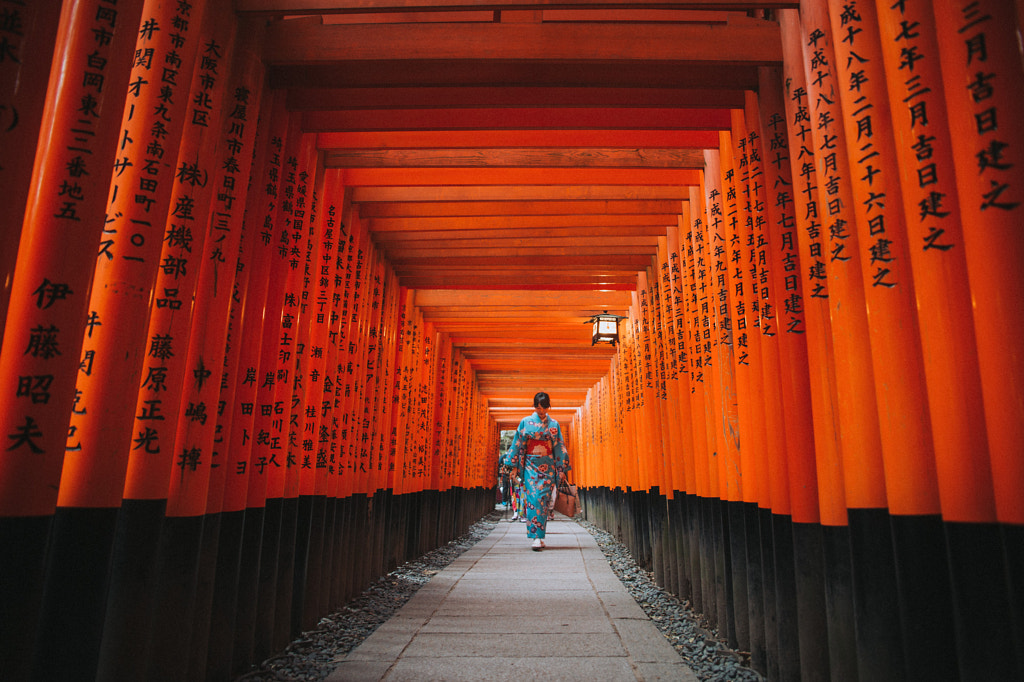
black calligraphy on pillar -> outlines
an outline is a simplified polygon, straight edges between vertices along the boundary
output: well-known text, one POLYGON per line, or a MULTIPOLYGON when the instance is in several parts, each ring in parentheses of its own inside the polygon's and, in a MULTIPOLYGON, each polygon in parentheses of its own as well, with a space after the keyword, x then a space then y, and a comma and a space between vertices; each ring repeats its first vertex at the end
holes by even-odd
POLYGON ((1010 188, 1011 170, 1014 165, 1011 160, 1019 150, 1012 150, 1010 144, 1001 137, 999 127, 1000 119, 1014 119, 1019 112, 1013 113, 1000 111, 994 100, 998 88, 1014 87, 999 78, 1004 69, 988 65, 987 32, 993 17, 986 13, 978 2, 968 2, 963 4, 961 11, 961 24, 957 31, 962 38, 964 48, 963 55, 970 71, 975 72, 966 87, 968 94, 967 100, 972 108, 973 118, 978 145, 975 153, 978 173, 986 178, 988 191, 982 193, 979 206, 981 210, 988 211, 1011 212, 1021 204, 1006 193, 1010 188))
POLYGON ((851 236, 841 185, 847 180, 842 174, 847 170, 839 165, 838 146, 842 132, 837 128, 841 125, 836 80, 828 54, 831 48, 829 36, 818 27, 808 33, 808 45, 811 49, 809 88, 813 90, 812 101, 808 103, 812 111, 812 125, 817 134, 816 158, 819 183, 819 202, 826 214, 829 249, 829 263, 839 265, 849 262, 852 256, 847 252, 847 241, 851 236), (824 196, 820 193, 824 188, 824 196))
MULTIPOLYGON (((795 159, 787 155, 791 170, 799 176, 794 181, 797 185, 794 197, 804 207, 804 231, 808 246, 809 262, 804 266, 805 286, 809 291, 808 295, 813 298, 828 299, 826 264, 824 260, 823 226, 819 221, 817 174, 811 136, 811 120, 806 89, 802 87, 788 88, 791 102, 791 119, 788 126, 791 139, 798 148, 795 159)), ((769 124, 774 129, 779 128, 779 116, 775 114, 769 124)), ((781 141, 772 143, 786 147, 786 140, 783 135, 781 141)), ((779 165, 777 169, 782 170, 784 166, 779 165)))
POLYGON ((857 51, 858 36, 864 31, 857 1, 852 0, 843 6, 839 19, 842 30, 837 51, 843 50, 846 56, 847 90, 851 97, 851 110, 845 113, 855 121, 856 135, 850 151, 856 153, 851 160, 860 181, 861 195, 860 199, 868 225, 867 255, 873 272, 871 276, 871 287, 893 288, 899 285, 895 278, 896 258, 893 241, 902 238, 887 227, 887 205, 891 203, 886 190, 887 180, 879 163, 881 154, 874 141, 875 127, 887 123, 875 120, 876 106, 866 86, 878 71, 872 55, 857 51))

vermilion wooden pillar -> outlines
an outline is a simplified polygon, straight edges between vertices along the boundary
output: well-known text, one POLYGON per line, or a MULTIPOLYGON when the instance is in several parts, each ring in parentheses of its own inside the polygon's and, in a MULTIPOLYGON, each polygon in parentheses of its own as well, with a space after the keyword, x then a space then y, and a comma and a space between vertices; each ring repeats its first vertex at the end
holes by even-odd
POLYGON ((724 484, 720 479, 718 463, 722 451, 719 430, 724 427, 725 410, 719 405, 719 359, 716 353, 720 332, 717 313, 716 258, 712 250, 712 229, 709 225, 709 215, 713 209, 708 202, 709 190, 707 186, 711 179, 719 176, 718 170, 709 166, 701 178, 700 186, 691 190, 690 201, 694 214, 691 234, 695 261, 697 289, 697 341, 702 366, 701 370, 705 376, 705 401, 701 415, 708 435, 707 454, 699 475, 705 476, 707 494, 700 510, 700 553, 705 558, 701 565, 701 581, 705 611, 713 622, 726 631, 724 585, 720 585, 720 576, 723 580, 724 558, 716 551, 721 527, 720 501, 724 484))
POLYGON ((727 597, 734 623, 733 645, 749 651, 749 626, 746 583, 747 579, 745 519, 743 513, 743 475, 754 470, 744 466, 750 457, 750 451, 763 448, 763 434, 759 433, 759 411, 752 408, 752 360, 751 345, 746 326, 749 290, 744 263, 744 232, 748 232, 747 209, 741 202, 742 195, 730 131, 719 131, 723 222, 721 230, 724 270, 726 277, 725 296, 718 299, 720 322, 732 347, 731 366, 735 387, 736 412, 735 427, 740 447, 736 447, 735 461, 726 461, 727 485, 723 516, 730 586, 727 597))
MULTIPOLYGON (((857 666, 850 567, 849 535, 842 464, 840 457, 841 435, 836 413, 835 380, 831 343, 824 241, 818 210, 818 188, 806 95, 799 43, 791 40, 786 43, 788 60, 796 61, 795 66, 786 61, 786 93, 779 70, 762 68, 758 101, 748 101, 748 113, 763 133, 764 147, 770 150, 765 165, 768 186, 787 188, 791 196, 799 263, 797 273, 801 281, 803 320, 806 331, 806 350, 810 399, 813 416, 818 502, 821 519, 824 597, 828 620, 828 665, 831 676, 842 680, 856 675, 857 666), (787 127, 791 135, 787 140, 787 127)), ((792 30, 786 37, 796 37, 792 30)))
POLYGON ((680 422, 683 435, 681 468, 686 494, 681 511, 679 545, 684 566, 680 569, 683 579, 679 587, 678 595, 691 599, 699 610, 701 605, 696 601, 700 593, 700 569, 699 552, 695 551, 698 540, 697 520, 701 501, 696 476, 695 464, 698 450, 707 444, 702 423, 695 420, 695 405, 703 406, 703 396, 697 396, 698 387, 703 388, 697 380, 693 361, 697 354, 693 338, 694 315, 690 314, 691 286, 693 269, 690 242, 691 203, 685 202, 677 226, 670 227, 668 232, 671 269, 671 279, 675 342, 680 380, 678 384, 681 411, 672 417, 680 422))
POLYGON ((290 119, 283 166, 282 183, 283 195, 279 196, 277 248, 284 279, 279 320, 275 323, 276 332, 271 339, 275 374, 271 409, 261 414, 267 416, 262 429, 266 439, 265 448, 258 444, 267 458, 265 517, 260 584, 260 618, 255 639, 255 651, 258 660, 287 645, 294 571, 294 547, 296 528, 298 467, 292 456, 291 441, 296 422, 294 388, 298 363, 304 351, 300 344, 303 294, 305 283, 303 273, 309 238, 308 230, 310 185, 315 173, 315 152, 313 136, 302 134, 298 116, 293 115, 290 119))
POLYGON ((710 271, 709 277, 710 303, 709 315, 712 319, 712 372, 714 379, 715 429, 716 437, 718 498, 723 501, 740 498, 739 482, 735 475, 739 462, 739 407, 734 358, 735 353, 732 323, 729 311, 728 245, 726 227, 727 217, 724 203, 727 189, 722 183, 721 154, 717 150, 705 152, 707 171, 705 177, 706 186, 705 243, 710 271))
MULTIPOLYGON (((7 1, 3 8, 8 19, 2 32, 6 53, 0 64, 0 140, 4 151, 4 161, 0 168, 0 185, 9 207, 0 219, 0 319, 6 318, 26 205, 47 95, 47 87, 61 12, 61 1, 47 0, 43 2, 28 3, 7 1)), ((0 345, 3 340, 4 326, 0 324, 0 345)))
MULTIPOLYGON (((23 225, 3 232, 22 235, 10 286, 0 364, 0 383, 5 409, 0 412, 0 422, 8 443, 0 458, 0 571, 7 577, 1 598, 8 607, 0 628, 0 665, 14 679, 25 678, 30 672, 42 595, 44 559, 66 448, 68 416, 73 408, 90 287, 100 236, 120 120, 142 2, 129 2, 113 11, 99 2, 64 2, 59 22, 39 136, 41 144, 36 151, 23 225), (90 66, 90 54, 102 61, 103 69, 90 66), (82 102, 89 103, 89 117, 82 123, 82 102), (105 38, 96 44, 97 32, 105 38)), ((86 520, 85 527, 111 527, 113 514, 101 511, 104 521, 86 520)), ((29 51, 23 56, 49 65, 51 60, 29 51)), ((31 104, 18 114, 31 120, 31 104)), ((101 564, 104 550, 98 549, 95 566, 101 564)), ((21 216, 21 207, 11 207, 10 215, 21 216)), ((4 157, 14 171, 15 157, 4 157)), ((41 23, 46 11, 37 3, 41 23)), ((25 69, 36 70, 39 65, 24 63, 25 69)), ((89 605, 101 610, 102 599, 89 605)))
POLYGON ((1015 228, 1023 211, 1021 154, 1024 136, 1020 126, 1005 124, 1024 102, 1019 45, 1014 31, 1019 22, 1008 3, 985 1, 961 4, 945 0, 934 3, 938 45, 952 140, 952 146, 974 315, 998 518, 1003 524, 1024 524, 1024 503, 1018 493, 1024 470, 1019 453, 1024 421, 1024 361, 1009 342, 1023 326, 1024 306, 1020 298, 1007 293, 1021 290, 1020 254, 1024 253, 1024 240, 1015 228))
POLYGON ((686 343, 686 328, 685 297, 683 267, 680 255, 680 225, 673 225, 668 228, 666 244, 666 260, 662 277, 663 296, 666 306, 666 340, 670 371, 669 386, 673 401, 667 418, 676 424, 678 449, 674 456, 673 480, 675 489, 689 495, 695 494, 692 479, 693 435, 690 400, 689 354, 686 343))
POLYGON ((286 112, 283 96, 275 94, 268 135, 269 142, 263 167, 262 190, 254 199, 259 201, 254 227, 256 240, 241 337, 242 349, 239 366, 241 396, 237 397, 231 428, 230 452, 239 451, 238 467, 232 469, 226 498, 244 504, 245 514, 233 652, 233 663, 236 674, 246 669, 254 659, 255 633, 261 613, 260 596, 264 549, 263 536, 267 524, 266 493, 268 467, 273 466, 267 453, 269 430, 266 423, 274 412, 273 395, 277 364, 276 344, 280 323, 286 265, 279 252, 282 237, 278 215, 287 184, 284 175, 291 116, 286 112))
POLYGON ((709 468, 713 503, 709 507, 705 523, 710 532, 709 550, 713 559, 713 575, 717 624, 728 641, 735 643, 734 614, 730 604, 731 580, 726 549, 725 503, 730 493, 730 473, 726 469, 726 462, 738 462, 738 410, 733 360, 732 333, 728 318, 728 283, 720 154, 717 150, 705 150, 705 169, 703 195, 705 199, 705 227, 702 234, 707 260, 708 307, 700 311, 707 319, 711 334, 710 339, 705 338, 706 364, 709 357, 712 382, 709 442, 709 452, 715 453, 709 468))
MULTIPOLYGON (((783 149, 776 148, 764 176, 765 182, 761 190, 765 208, 757 253, 761 299, 761 329, 766 338, 777 339, 778 347, 781 395, 784 403, 785 437, 791 508, 792 534, 796 572, 796 612, 799 625, 801 670, 812 676, 828 675, 829 668, 819 500, 832 492, 827 486, 820 487, 817 468, 807 350, 804 293, 797 244, 797 224, 794 213, 794 190, 787 163, 779 163, 783 149), (779 173, 778 166, 784 166, 786 173, 779 173)), ((759 130, 759 118, 748 121, 736 114, 733 128, 759 130)), ((755 133, 749 143, 754 146, 761 136, 755 133)), ((841 495, 837 507, 845 513, 841 495)), ((756 102, 752 102, 753 114, 757 115, 756 102)))
POLYGON ((763 292, 761 283, 765 241, 764 175, 758 150, 743 128, 741 111, 732 110, 731 149, 740 222, 735 225, 731 254, 734 295, 743 297, 735 307, 738 351, 746 355, 746 362, 737 361, 737 371, 747 374, 750 386, 748 406, 744 412, 749 420, 748 432, 753 436, 741 450, 743 478, 742 492, 743 548, 746 563, 747 607, 738 611, 738 618, 748 615, 752 664, 767 672, 763 570, 764 554, 761 537, 759 504, 763 502, 768 506, 767 470, 769 438, 766 427, 768 392, 778 393, 777 387, 766 380, 764 340, 773 341, 777 333, 773 326, 770 337, 762 334, 762 315, 766 304, 760 299, 763 292))
MULTIPOLYGON (((153 421, 176 414, 179 373, 144 372, 147 357, 169 357, 186 346, 189 316, 178 317, 185 322, 179 330, 162 329, 155 339, 146 335, 154 297, 166 302, 168 295, 153 288, 159 273, 171 270, 182 275, 177 252, 169 265, 162 253, 162 243, 177 245, 191 236, 167 231, 167 224, 180 207, 174 200, 179 158, 183 139, 195 133, 185 127, 186 110, 204 15, 204 3, 170 9, 148 2, 143 10, 115 165, 111 184, 110 199, 91 292, 90 328, 85 337, 86 354, 92 354, 90 373, 79 376, 77 387, 80 403, 72 415, 68 447, 75 454, 65 459, 58 505, 71 511, 86 508, 116 509, 121 504, 130 449, 136 393, 141 381, 154 381, 172 395, 166 405, 159 398, 146 405, 153 421), (170 55, 170 67, 162 61, 170 55), (180 33, 171 27, 179 22, 180 33)), ((79 619, 66 606, 79 600, 64 598, 54 607, 51 637, 63 639, 80 627, 79 619)), ((63 573, 78 563, 57 549, 51 559, 51 583, 66 586, 74 583, 63 573)), ((48 655, 41 663, 52 668, 47 673, 59 677, 61 668, 75 670, 78 660, 63 661, 48 655)), ((109 550, 115 531, 111 527, 104 538, 96 540, 109 550)), ((107 580, 80 588, 87 593, 101 591, 107 580)), ((146 625, 133 630, 137 643, 145 643, 146 625)), ((79 536, 53 542, 81 546, 79 536)), ((190 295, 195 279, 181 285, 190 295)), ((183 229, 188 221, 174 216, 183 229)), ((205 214, 199 219, 205 232, 205 214)))
POLYGON ((855 214, 861 253, 882 445, 906 661, 909 670, 923 669, 938 677, 956 665, 948 571, 935 569, 948 565, 940 514, 938 484, 912 273, 895 150, 878 26, 874 3, 857 1, 844 5, 829 3, 830 17, 836 46, 837 66, 851 168, 855 214), (857 55, 857 67, 850 61, 857 55))
MULTIPOLYGON (((260 27, 244 23, 237 36, 242 45, 236 48, 236 27, 231 13, 219 6, 210 10, 204 26, 199 66, 194 83, 186 142, 191 146, 180 154, 185 172, 179 174, 172 231, 191 224, 180 217, 186 205, 207 218, 202 228, 208 235, 202 249, 197 239, 186 259, 198 277, 191 334, 179 362, 184 375, 180 404, 164 429, 172 429, 161 445, 172 450, 161 470, 154 471, 153 463, 135 462, 136 486, 128 497, 141 501, 155 499, 161 487, 168 499, 157 572, 157 611, 164 629, 178 619, 172 636, 155 627, 150 631, 150 670, 173 671, 180 676, 199 677, 205 667, 220 531, 226 462, 216 457, 215 437, 225 405, 220 403, 224 381, 225 350, 232 297, 237 290, 238 255, 260 103, 262 72, 255 50, 260 27), (217 513, 210 515, 210 478, 216 479, 217 513)), ((237 543, 226 555, 237 558, 237 543)))
POLYGON ((337 368, 343 353, 339 337, 342 329, 342 305, 348 252, 351 236, 346 220, 351 209, 351 191, 339 188, 333 191, 336 179, 328 172, 325 181, 324 212, 328 227, 334 230, 333 238, 337 241, 335 262, 334 291, 331 297, 327 352, 323 378, 324 386, 322 421, 318 432, 319 448, 323 450, 323 466, 318 465, 316 484, 316 495, 325 497, 324 561, 319 589, 319 612, 328 612, 333 606, 335 575, 341 571, 342 558, 338 552, 345 527, 345 511, 337 495, 340 427, 340 387, 337 368))
MULTIPOLYGON (((828 17, 822 4, 804 3, 799 14, 785 10, 779 14, 784 46, 792 41, 801 46, 804 55, 802 67, 795 66, 791 57, 785 65, 787 75, 792 67, 804 69, 809 136, 819 183, 818 212, 824 234, 833 344, 846 499, 850 531, 856 632, 859 675, 870 677, 902 666, 902 649, 898 615, 889 605, 896 603, 896 589, 876 402, 874 395, 874 378, 868 334, 857 234, 855 230, 849 164, 838 94, 839 83, 834 71, 836 60, 828 17)), ((790 132, 791 140, 804 126, 790 132)), ((798 96, 798 90, 791 90, 789 96, 798 96)))
POLYGON ((690 188, 691 223, 689 227, 691 274, 689 303, 692 309, 692 340, 695 351, 692 355, 692 373, 700 400, 692 402, 695 438, 695 478, 701 499, 697 522, 698 554, 701 558, 700 572, 702 612, 715 621, 717 614, 714 565, 715 558, 711 550, 712 526, 711 514, 718 492, 717 468, 712 466, 713 453, 717 452, 713 418, 714 398, 711 345, 713 335, 711 309, 711 272, 704 224, 706 213, 704 187, 690 188))
MULTIPOLYGON (((150 347, 144 363, 124 492, 125 502, 119 523, 123 528, 149 513, 159 513, 166 502, 181 503, 173 485, 193 473, 202 479, 203 488, 196 493, 195 516, 185 519, 173 513, 163 519, 157 536, 132 548, 120 542, 114 551, 120 585, 117 589, 119 606, 132 599, 125 594, 144 590, 153 596, 150 628, 132 628, 127 639, 106 638, 105 652, 119 647, 129 665, 135 665, 135 637, 149 636, 146 663, 173 675, 186 675, 195 583, 189 581, 198 558, 206 496, 205 487, 211 448, 189 450, 176 441, 176 434, 189 422, 210 422, 210 434, 216 421, 217 364, 210 368, 190 357, 190 337, 217 336, 217 324, 226 324, 226 314, 196 316, 197 309, 206 313, 206 291, 195 291, 201 270, 208 267, 212 240, 225 229, 211 213, 223 150, 217 144, 224 132, 220 124, 228 106, 225 96, 233 58, 235 27, 232 14, 212 9, 205 15, 198 41, 203 46, 192 79, 175 174, 147 336, 150 347), (194 400, 182 403, 182 394, 197 384, 209 384, 209 404, 194 400), (133 570, 140 551, 152 566, 143 581, 133 570)), ((120 623, 131 619, 112 605, 107 623, 120 623)), ((222 265, 222 275, 233 284, 235 265, 222 265)), ((141 605, 131 605, 133 618, 141 605)), ((220 295, 226 302, 230 287, 220 295)), ((213 363, 211 354, 202 359, 213 363)))
MULTIPOLYGON (((1005 542, 1017 658, 1017 675, 1024 669, 1024 602, 1021 576, 1024 572, 1024 501, 1019 493, 1024 476, 1024 461, 1019 452, 1024 433, 1024 362, 1017 341, 1024 326, 1024 303, 1018 294, 1024 285, 1020 264, 1024 255, 1024 240, 1019 229, 1024 211, 1022 151, 1024 147, 1024 131, 1015 118, 1024 103, 1024 78, 1020 49, 1021 3, 1016 2, 1016 16, 1009 3, 984 0, 974 4, 943 1, 933 3, 944 94, 948 113, 972 305, 997 516, 1005 542)), ((973 493, 965 484, 957 488, 966 496, 973 493)), ((955 569, 958 573, 972 570, 968 566, 955 569)))
POLYGON ((962 323, 973 314, 950 132, 932 7, 930 3, 907 6, 878 6, 882 52, 887 74, 907 74, 908 78, 887 78, 893 125, 914 278, 943 521, 951 572, 958 659, 961 675, 1011 678, 1022 674, 1011 658, 997 652, 1012 650, 1012 631, 998 624, 1010 620, 1008 594, 995 586, 1006 585, 1000 566, 1006 562, 998 530, 982 390, 974 326, 962 323))
MULTIPOLYGON (((662 476, 665 469, 662 460, 663 449, 657 387, 657 364, 654 358, 655 351, 652 334, 655 325, 654 310, 650 289, 650 269, 638 272, 637 300, 637 319, 638 335, 636 348, 639 354, 639 366, 641 374, 641 393, 644 405, 641 414, 641 432, 643 436, 644 447, 641 453, 641 458, 647 472, 646 479, 641 490, 649 493, 655 487, 659 487, 659 492, 665 488, 662 476)), ((646 554, 640 559, 649 559, 646 554)))
POLYGON ((670 423, 667 419, 667 370, 665 366, 664 320, 662 310, 659 275, 662 250, 660 247, 646 271, 649 320, 647 333, 650 362, 653 376, 654 398, 651 413, 651 422, 654 433, 654 466, 657 472, 658 495, 647 495, 647 532, 652 568, 657 582, 664 587, 668 570, 666 563, 668 542, 666 535, 667 527, 666 514, 673 490, 671 453, 673 448, 670 423))
POLYGON ((225 119, 227 141, 240 140, 242 149, 254 149, 251 160, 244 164, 232 154, 234 145, 228 146, 217 204, 214 208, 230 215, 231 238, 240 239, 233 288, 222 312, 225 326, 220 349, 223 358, 211 457, 211 473, 206 505, 207 520, 216 515, 216 554, 213 568, 201 566, 198 600, 201 608, 208 604, 209 620, 197 622, 196 628, 207 633, 190 656, 190 676, 229 677, 232 671, 232 650, 245 522, 245 496, 249 448, 232 446, 232 430, 237 403, 243 399, 244 377, 239 374, 243 352, 242 335, 245 313, 245 303, 250 293, 265 292, 254 279, 256 246, 259 240, 255 223, 234 222, 245 216, 249 206, 256 213, 264 197, 259 188, 245 193, 244 202, 238 189, 242 177, 262 179, 270 142, 268 136, 274 101, 270 90, 263 88, 263 71, 254 49, 258 31, 242 28, 254 37, 240 44, 232 77, 235 106, 225 119))
MULTIPOLYGON (((298 451, 299 421, 305 401, 296 394, 304 385, 300 376, 308 353, 308 305, 310 282, 307 271, 313 237, 311 227, 314 209, 313 192, 318 172, 315 136, 307 134, 300 139, 295 156, 295 181, 290 214, 283 223, 291 239, 288 257, 288 270, 279 349, 278 380, 275 393, 275 405, 282 405, 281 421, 274 420, 274 429, 279 423, 283 456, 282 467, 272 469, 268 485, 268 500, 280 501, 282 515, 277 564, 276 604, 274 609, 272 650, 282 650, 291 639, 294 580, 296 565, 296 546, 298 534, 298 502, 299 482, 302 469, 298 451)), ((291 167, 291 160, 286 160, 286 166, 291 167)), ((286 196, 283 207, 289 203, 286 196)))
MULTIPOLYGON (((679 417, 684 413, 681 407, 680 371, 681 367, 676 336, 676 320, 672 288, 672 267, 674 251, 670 248, 668 233, 674 233, 678 249, 678 226, 669 226, 664 237, 659 237, 656 278, 656 286, 662 323, 660 328, 659 339, 663 375, 664 407, 661 420, 667 432, 669 445, 666 454, 671 464, 670 482, 671 486, 670 494, 666 500, 662 535, 663 539, 663 564, 665 573, 663 584, 671 591, 677 594, 684 594, 683 583, 685 579, 684 566, 679 549, 683 537, 681 517, 686 503, 686 490, 684 456, 685 450, 692 449, 692 444, 683 445, 684 436, 689 441, 689 433, 683 433, 682 426, 690 424, 679 417)), ((686 401, 685 414, 689 414, 688 394, 682 394, 686 401)))
MULTIPOLYGON (((335 365, 337 356, 336 303, 340 298, 338 283, 343 275, 341 255, 346 229, 342 221, 345 194, 339 171, 326 171, 317 192, 316 243, 310 268, 313 290, 309 300, 309 337, 308 360, 303 376, 305 391, 305 409, 298 419, 302 427, 299 443, 300 489, 300 530, 305 516, 309 518, 309 536, 304 575, 295 574, 296 605, 301 604, 301 610, 296 609, 297 621, 293 620, 293 628, 312 629, 320 614, 326 612, 322 587, 324 574, 330 570, 331 557, 328 531, 334 510, 328 507, 327 490, 329 471, 330 420, 333 412, 334 382, 327 369, 335 365)), ((302 564, 302 552, 299 548, 297 565, 302 564)))
MULTIPOLYGON (((143 374, 145 356, 184 350, 184 339, 145 339, 151 300, 162 296, 153 286, 162 266, 160 255, 177 167, 174 160, 188 111, 187 91, 192 78, 204 5, 199 2, 183 10, 187 16, 178 15, 179 8, 152 1, 145 4, 127 102, 112 181, 107 218, 96 264, 85 343, 89 371, 81 373, 78 382, 78 403, 72 415, 68 447, 75 455, 66 459, 62 482, 62 505, 81 506, 87 497, 120 501, 133 436, 131 418, 136 408, 133 387, 154 379, 143 374), (164 69, 164 61, 172 51, 180 59, 175 68, 164 69), (179 32, 172 29, 176 20, 185 27, 179 32), (167 88, 177 95, 168 103, 167 88)), ((156 421, 177 408, 157 400, 149 403, 144 417, 156 421)))
POLYGON ((342 214, 345 227, 344 280, 338 285, 344 287, 338 312, 336 341, 338 348, 335 365, 328 370, 334 374, 335 400, 333 410, 333 422, 335 433, 332 440, 334 469, 329 482, 328 495, 335 499, 336 514, 336 527, 334 541, 334 554, 337 558, 330 586, 330 607, 334 608, 351 597, 350 589, 352 578, 351 562, 353 534, 359 531, 353 524, 353 507, 351 493, 351 462, 349 450, 349 406, 351 399, 350 335, 349 324, 352 316, 354 291, 358 284, 355 274, 356 251, 361 247, 362 233, 354 230, 353 209, 350 205, 344 205, 342 214))

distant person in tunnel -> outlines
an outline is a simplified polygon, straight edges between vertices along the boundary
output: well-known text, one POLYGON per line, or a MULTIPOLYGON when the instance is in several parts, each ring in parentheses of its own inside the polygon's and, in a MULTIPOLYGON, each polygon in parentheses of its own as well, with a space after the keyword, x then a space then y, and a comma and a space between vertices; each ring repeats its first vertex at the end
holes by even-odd
POLYGON ((560 426, 548 413, 551 398, 545 392, 539 392, 533 398, 534 413, 521 421, 510 446, 503 458, 502 463, 519 471, 525 493, 523 512, 526 517, 528 537, 533 539, 532 550, 539 551, 545 547, 544 540, 549 511, 553 503, 553 496, 557 483, 565 477, 567 472, 571 469, 560 426))

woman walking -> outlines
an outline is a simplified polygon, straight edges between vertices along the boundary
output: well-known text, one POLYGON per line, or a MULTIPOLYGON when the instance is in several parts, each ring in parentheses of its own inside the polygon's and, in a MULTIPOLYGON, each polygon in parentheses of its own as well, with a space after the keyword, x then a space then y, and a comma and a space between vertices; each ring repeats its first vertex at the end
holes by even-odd
POLYGON ((512 442, 502 461, 506 465, 519 470, 525 492, 524 509, 527 525, 527 537, 534 539, 531 546, 534 551, 539 551, 545 546, 544 541, 548 516, 557 482, 563 479, 567 472, 571 469, 560 426, 547 412, 550 408, 550 397, 542 391, 533 396, 534 413, 520 422, 512 442))

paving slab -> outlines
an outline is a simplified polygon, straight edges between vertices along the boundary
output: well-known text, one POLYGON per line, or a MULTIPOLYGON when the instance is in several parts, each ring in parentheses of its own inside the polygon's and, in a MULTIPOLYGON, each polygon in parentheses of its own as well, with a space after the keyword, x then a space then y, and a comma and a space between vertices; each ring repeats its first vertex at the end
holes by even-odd
POLYGON ((492 532, 431 579, 396 614, 341 660, 326 682, 367 681, 398 682, 427 680, 520 682, 525 679, 556 679, 560 682, 675 680, 695 682, 696 677, 615 576, 590 533, 560 514, 548 526, 545 551, 532 552, 524 523, 501 521, 492 532))

